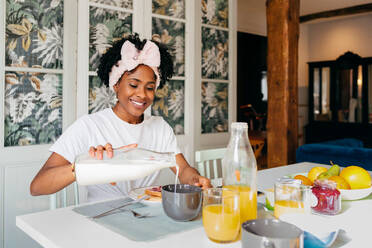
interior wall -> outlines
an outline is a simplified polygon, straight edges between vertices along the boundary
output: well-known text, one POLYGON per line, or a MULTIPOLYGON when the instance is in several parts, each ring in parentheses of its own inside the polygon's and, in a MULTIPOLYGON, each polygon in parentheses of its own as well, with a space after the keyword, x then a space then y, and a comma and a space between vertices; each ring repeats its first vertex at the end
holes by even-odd
POLYGON ((308 122, 308 68, 307 63, 309 59, 309 54, 308 29, 308 25, 302 24, 300 27, 298 55, 298 140, 300 145, 304 144, 305 137, 304 136, 304 127, 308 122))
POLYGON ((372 22, 372 14, 365 15, 345 17, 345 18, 333 20, 331 21, 308 24, 309 61, 335 60, 338 57, 348 51, 355 53, 363 57, 368 57, 372 56, 372 34, 371 30, 372 22))
POLYGON ((265 2, 267 1, 261 0, 237 0, 237 28, 239 32, 242 32, 267 36, 266 25, 266 9, 265 2))

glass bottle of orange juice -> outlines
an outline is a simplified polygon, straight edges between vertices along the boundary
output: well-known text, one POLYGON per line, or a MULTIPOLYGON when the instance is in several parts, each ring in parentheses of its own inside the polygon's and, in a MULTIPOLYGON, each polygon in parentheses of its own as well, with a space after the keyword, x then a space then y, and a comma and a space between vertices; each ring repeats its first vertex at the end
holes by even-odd
POLYGON ((248 138, 248 127, 247 123, 241 122, 233 122, 231 126, 231 137, 224 157, 222 161, 223 177, 223 187, 235 190, 240 192, 240 220, 242 224, 245 221, 257 218, 257 187, 256 185, 257 169, 256 159, 248 138))

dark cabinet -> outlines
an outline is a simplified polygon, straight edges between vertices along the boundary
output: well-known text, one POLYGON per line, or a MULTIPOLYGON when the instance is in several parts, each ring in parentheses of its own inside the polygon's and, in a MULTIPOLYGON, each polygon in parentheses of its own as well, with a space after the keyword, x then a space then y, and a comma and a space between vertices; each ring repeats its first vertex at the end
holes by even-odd
POLYGON ((305 127, 306 143, 310 143, 341 138, 358 138, 364 141, 365 146, 372 147, 372 58, 363 58, 356 54, 348 52, 333 61, 329 61, 309 62, 309 124, 305 127))

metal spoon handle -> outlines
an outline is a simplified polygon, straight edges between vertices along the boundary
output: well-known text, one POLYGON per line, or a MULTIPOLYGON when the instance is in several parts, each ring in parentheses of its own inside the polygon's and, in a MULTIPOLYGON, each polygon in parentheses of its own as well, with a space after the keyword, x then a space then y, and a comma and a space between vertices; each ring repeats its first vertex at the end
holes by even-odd
POLYGON ((141 201, 149 198, 151 196, 146 195, 136 200, 129 202, 126 203, 120 206, 107 211, 92 217, 90 218, 96 219, 108 214, 109 213, 110 213, 116 210, 124 207, 127 206, 137 203, 141 201))

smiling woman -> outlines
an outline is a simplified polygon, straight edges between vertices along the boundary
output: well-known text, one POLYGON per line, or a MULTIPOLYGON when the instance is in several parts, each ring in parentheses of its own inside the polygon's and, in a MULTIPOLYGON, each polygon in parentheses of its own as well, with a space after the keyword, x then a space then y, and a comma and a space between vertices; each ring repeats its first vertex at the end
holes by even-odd
MULTIPOLYGON (((50 194, 60 190, 76 180, 74 170, 74 162, 77 155, 89 152, 92 157, 102 159, 105 152, 109 158, 114 156, 114 148, 126 148, 135 144, 142 148, 159 152, 173 152, 176 156, 176 162, 180 169, 179 179, 181 183, 206 187, 210 187, 210 181, 202 176, 186 162, 178 147, 175 135, 171 127, 161 117, 153 116, 145 116, 144 112, 153 102, 156 90, 164 85, 173 74, 173 65, 171 57, 166 48, 156 42, 139 39, 138 34, 124 38, 116 43, 102 56, 98 71, 98 75, 105 85, 113 89, 117 97, 117 101, 114 107, 105 109, 92 114, 83 116, 68 128, 50 149, 52 154, 32 182, 30 189, 32 195, 50 194)), ((94 201, 127 195, 131 189, 152 185, 160 172, 156 172, 146 177, 135 180, 110 184, 91 185, 87 187, 87 201, 94 201)), ((175 172, 175 166, 171 170, 175 172)))

